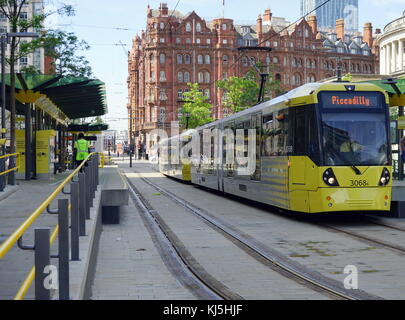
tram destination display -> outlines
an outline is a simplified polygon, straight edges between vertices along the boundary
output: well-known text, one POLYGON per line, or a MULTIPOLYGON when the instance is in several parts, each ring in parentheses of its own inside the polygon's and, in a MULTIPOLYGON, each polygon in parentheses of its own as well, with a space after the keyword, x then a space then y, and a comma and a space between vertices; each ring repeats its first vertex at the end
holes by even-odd
POLYGON ((377 109, 382 108, 383 104, 383 95, 379 93, 373 92, 372 93, 368 92, 321 92, 320 95, 320 101, 323 108, 368 108, 377 109))

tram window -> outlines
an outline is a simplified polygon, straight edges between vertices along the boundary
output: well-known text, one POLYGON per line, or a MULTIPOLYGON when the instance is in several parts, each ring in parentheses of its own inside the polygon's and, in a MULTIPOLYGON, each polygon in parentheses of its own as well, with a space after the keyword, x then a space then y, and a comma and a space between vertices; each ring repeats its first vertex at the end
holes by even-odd
POLYGON ((320 162, 319 138, 318 129, 318 124, 314 108, 309 107, 308 113, 308 154, 311 159, 316 163, 319 164, 320 162))
POLYGON ((223 164, 225 169, 223 170, 226 172, 226 176, 231 177, 235 176, 234 175, 234 169, 235 153, 234 155, 235 149, 235 124, 236 123, 232 122, 225 125, 224 130, 225 135, 223 137, 223 164), (233 138, 230 137, 232 140, 227 143, 227 139, 228 139, 226 135, 229 128, 233 133, 233 138), (231 160, 232 159, 231 163, 227 163, 227 153, 232 153, 228 156, 231 160))
POLYGON ((305 155, 306 153, 306 134, 305 127, 306 129, 305 122, 305 108, 300 107, 302 108, 296 108, 295 111, 295 116, 294 137, 294 154, 297 155, 305 155))
POLYGON ((286 109, 282 110, 278 111, 280 112, 276 112, 274 117, 275 119, 274 131, 275 141, 275 155, 280 156, 286 156, 287 154, 287 149, 288 127, 288 111, 289 110, 286 109))
POLYGON ((273 139, 274 141, 273 133, 274 123, 273 118, 273 114, 263 116, 263 127, 262 125, 263 135, 261 149, 261 155, 265 157, 272 156, 273 148, 273 139))

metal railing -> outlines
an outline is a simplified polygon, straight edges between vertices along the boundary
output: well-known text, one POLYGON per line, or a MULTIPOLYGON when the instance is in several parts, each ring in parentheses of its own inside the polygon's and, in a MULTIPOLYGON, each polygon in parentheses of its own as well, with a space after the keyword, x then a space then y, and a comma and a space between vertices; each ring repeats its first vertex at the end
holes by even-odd
POLYGON ((14 298, 16 300, 23 300, 35 278, 35 300, 51 300, 51 289, 55 289, 55 285, 45 286, 45 280, 52 272, 52 268, 56 268, 57 278, 57 286, 60 300, 70 300, 69 281, 69 250, 71 257, 71 261, 79 261, 79 237, 86 235, 86 220, 90 219, 90 212, 99 182, 99 173, 98 168, 104 166, 104 158, 102 153, 91 153, 55 190, 0 246, 0 261, 7 254, 16 243, 21 250, 35 250, 35 265, 30 271, 14 298), (22 237, 27 230, 46 208, 48 213, 58 215, 58 223, 51 235, 50 228, 35 228, 35 245, 24 245, 22 237), (50 207, 53 201, 61 192, 66 195, 70 195, 70 199, 58 199, 58 208, 54 211, 50 207), (58 253, 55 257, 50 255, 50 248, 58 235, 58 253), (50 258, 59 258, 58 268, 51 266, 50 258), (70 191, 66 193, 65 188, 70 183, 70 191), (69 229, 71 234, 69 239, 69 229), (78 180, 74 180, 78 176, 78 180))
POLYGON ((12 154, 11 154, 0 156, 0 192, 4 191, 6 184, 6 175, 11 172, 13 172, 19 170, 21 165, 20 162, 20 153, 14 153, 12 154), (6 159, 12 158, 10 157, 15 157, 16 159, 16 165, 14 168, 8 169, 6 171, 6 159))

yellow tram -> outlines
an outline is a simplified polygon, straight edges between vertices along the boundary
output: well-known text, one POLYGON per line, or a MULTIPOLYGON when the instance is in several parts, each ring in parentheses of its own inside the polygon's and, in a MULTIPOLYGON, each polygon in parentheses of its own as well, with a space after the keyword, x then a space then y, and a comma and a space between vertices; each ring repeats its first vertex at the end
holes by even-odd
MULTIPOLYGON (((389 98, 382 89, 372 84, 339 82, 326 84, 312 83, 300 87, 272 100, 267 101, 228 117, 205 125, 195 130, 201 137, 204 131, 220 132, 212 141, 212 149, 217 148, 218 158, 190 165, 178 164, 175 170, 169 163, 166 170, 161 166, 161 172, 202 186, 292 211, 310 213, 356 211, 389 211, 391 202, 392 176, 392 164, 390 135, 389 98), (246 142, 249 129, 256 129, 256 157, 254 170, 248 175, 239 175, 238 163, 229 164, 225 162, 226 144, 231 142, 222 133, 227 130, 235 133, 238 129, 244 130, 246 142)), ((189 140, 193 133, 188 132, 187 136, 189 140)), ((236 153, 237 145, 231 151, 236 153)))

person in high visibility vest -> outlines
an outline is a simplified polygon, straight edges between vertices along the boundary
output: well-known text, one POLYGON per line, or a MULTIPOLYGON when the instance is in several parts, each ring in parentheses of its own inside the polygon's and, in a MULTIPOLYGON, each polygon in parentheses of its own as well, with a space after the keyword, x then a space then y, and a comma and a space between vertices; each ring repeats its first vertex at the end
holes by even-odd
POLYGON ((77 167, 86 159, 89 154, 89 152, 90 142, 84 139, 84 134, 82 133, 80 133, 78 137, 78 139, 75 143, 74 147, 76 150, 76 167, 77 167))

